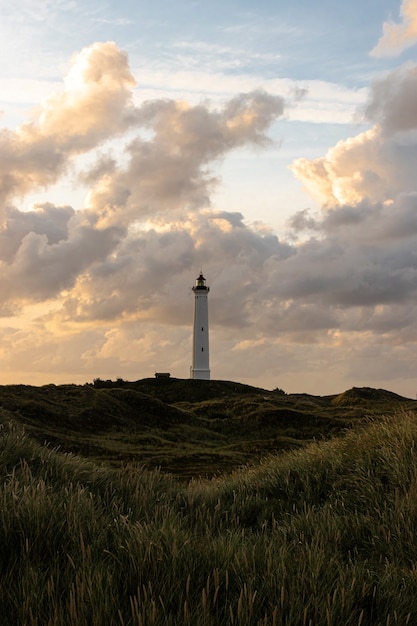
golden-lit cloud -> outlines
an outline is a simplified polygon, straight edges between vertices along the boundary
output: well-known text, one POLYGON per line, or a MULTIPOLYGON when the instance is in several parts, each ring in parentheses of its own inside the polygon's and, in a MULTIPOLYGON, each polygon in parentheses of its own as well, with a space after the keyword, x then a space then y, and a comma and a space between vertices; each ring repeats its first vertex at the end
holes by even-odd
MULTIPOLYGON (((406 358, 398 351, 398 341, 412 342, 417 335, 417 184, 415 174, 417 163, 417 71, 415 65, 392 72, 372 85, 364 112, 370 129, 338 143, 319 159, 298 159, 291 168, 324 209, 318 215, 304 208, 290 220, 288 239, 281 239, 266 224, 248 224, 238 206, 222 212, 212 205, 213 191, 219 183, 216 165, 232 151, 267 145, 269 128, 287 111, 285 98, 257 90, 216 105, 159 99, 135 104, 132 99, 133 82, 126 55, 112 43, 95 44, 75 55, 61 91, 46 101, 26 125, 0 134, 0 211, 1 366, 11 380, 20 371, 20 380, 36 382, 86 381, 96 376, 138 378, 161 368, 183 377, 188 376, 193 295, 191 289, 197 272, 203 268, 210 285, 210 308, 212 369, 217 377, 249 379, 263 373, 266 386, 295 385, 297 375, 309 375, 314 383, 324 362, 342 377, 347 370, 344 354, 363 371, 380 344, 399 359, 403 371, 406 358), (89 192, 84 205, 78 207, 42 202, 25 212, 18 207, 19 198, 60 180, 70 165, 89 192)), ((382 367, 373 366, 375 375, 385 375, 382 367)))
POLYGON ((310 194, 314 197, 324 206, 330 206, 359 203, 364 197, 377 201, 386 199, 387 189, 387 184, 389 180, 389 164, 382 158, 380 133, 379 128, 375 127, 352 138, 338 142, 335 147, 329 149, 325 156, 314 160, 301 158, 294 161, 290 168, 293 172, 303 183, 310 194))
MULTIPOLYGON (((284 99, 259 91, 234 98, 219 109, 213 110, 204 105, 191 106, 184 103, 164 100, 145 103, 139 107, 132 105, 131 93, 134 83, 128 67, 127 57, 112 43, 97 43, 75 55, 64 83, 64 90, 46 101, 39 110, 35 119, 12 132, 4 131, 2 136, 4 151, 0 164, 3 223, 1 232, 0 279, 3 312, 23 304, 59 297, 64 292, 104 279, 108 285, 117 274, 117 288, 105 289, 99 298, 101 315, 115 315, 113 302, 118 300, 117 312, 122 313, 124 297, 116 298, 120 290, 133 279, 120 278, 140 250, 152 271, 172 269, 172 258, 182 240, 190 249, 190 236, 185 229, 174 228, 163 235, 150 231, 132 236, 131 228, 138 221, 163 215, 166 224, 181 212, 204 209, 210 202, 210 191, 216 180, 210 172, 210 163, 222 158, 231 150, 248 143, 261 144, 267 140, 264 133, 275 118, 283 113, 284 99), (116 158, 99 158, 88 173, 83 173, 83 182, 91 185, 85 208, 58 207, 51 204, 40 205, 25 213, 5 202, 36 188, 58 180, 70 160, 95 148, 102 142, 121 135, 128 129, 131 133, 120 164, 116 158), (157 260, 158 250, 147 255, 155 239, 167 261, 157 260), (134 129, 138 135, 132 139, 134 129)), ((191 261, 191 252, 185 252, 182 263, 191 261)), ((146 263, 140 274, 148 274, 146 263)), ((91 302, 83 297, 82 302, 91 302)))
POLYGON ((404 50, 414 45, 417 41, 417 0, 403 0, 400 8, 401 20, 399 23, 391 22, 385 22, 383 26, 383 34, 377 44, 371 52, 371 55, 376 57, 391 56, 395 56, 399 54, 404 50))
POLYGON ((94 44, 74 57, 62 91, 48 98, 35 112, 32 119, 13 131, 3 129, 0 134, 0 206, 13 199, 21 197, 34 190, 53 184, 66 170, 72 158, 96 147, 109 138, 122 133, 134 122, 134 110, 131 100, 134 81, 128 68, 127 56, 118 49, 114 43, 94 44))
POLYGON ((364 110, 367 121, 376 124, 368 130, 346 140, 338 142, 334 147, 330 148, 325 156, 312 160, 302 158, 295 161, 291 166, 293 173, 302 181, 306 188, 324 207, 329 206, 357 204, 365 200, 373 202, 391 202, 401 193, 416 191, 415 170, 417 163, 416 143, 417 139, 417 67, 413 65, 393 71, 385 77, 374 82, 371 86, 368 102, 364 110))

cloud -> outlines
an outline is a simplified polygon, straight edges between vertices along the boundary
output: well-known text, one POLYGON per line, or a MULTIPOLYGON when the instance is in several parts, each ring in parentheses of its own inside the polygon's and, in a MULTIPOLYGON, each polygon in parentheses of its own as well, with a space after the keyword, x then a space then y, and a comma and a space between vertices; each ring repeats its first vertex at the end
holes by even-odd
POLYGON ((29 192, 55 183, 66 170, 72 158, 96 147, 112 136, 119 135, 134 123, 134 110, 131 100, 134 82, 128 67, 127 56, 118 49, 115 44, 110 42, 102 44, 94 44, 73 57, 69 71, 64 82, 64 90, 47 98, 34 114, 33 119, 14 130, 1 129, 0 137, 0 207, 13 198, 25 196, 29 192))
POLYGON ((417 66, 411 65, 394 71, 371 85, 368 102, 363 109, 366 120, 376 125, 354 137, 338 142, 334 147, 330 148, 325 156, 314 160, 298 159, 291 166, 292 171, 304 184, 307 190, 324 206, 330 206, 360 203, 364 198, 374 202, 391 202, 399 194, 415 191, 415 170, 417 166, 417 120, 416 111, 417 89, 417 66))
POLYGON ((0 259, 9 263, 12 261, 22 243, 23 239, 30 233, 34 233, 37 235, 45 235, 48 245, 56 244, 68 237, 68 225, 69 221, 75 214, 74 209, 68 206, 56 207, 50 204, 39 205, 33 210, 24 212, 12 207, 5 207, 5 226, 0 232, 0 259))
POLYGON ((65 148, 72 150, 87 150, 115 133, 120 134, 135 122, 134 109, 132 103, 132 92, 135 82, 129 68, 127 55, 118 49, 113 42, 94 44, 73 56, 69 71, 64 80, 64 91, 47 99, 38 116, 36 129, 40 134, 54 137, 65 148))
POLYGON ((375 57, 396 56, 400 54, 406 49, 414 45, 417 41, 417 0, 403 0, 400 10, 401 18, 401 23, 389 22, 385 22, 383 26, 383 34, 377 44, 373 49, 370 54, 375 57))
MULTIPOLYGON (((219 211, 211 204, 213 190, 219 182, 212 169, 234 149, 268 146, 268 129, 287 109, 285 98, 257 90, 216 105, 161 99, 134 104, 131 97, 133 84, 126 56, 113 44, 95 44, 75 57, 63 91, 43 104, 34 121, 15 131, 4 131, 0 139, 9 151, 0 156, 0 194, 3 198, 0 234, 1 346, 0 362, 5 370, 26 372, 29 382, 64 368, 68 375, 91 379, 95 376, 136 378, 166 367, 180 377, 188 374, 194 277, 202 266, 209 282, 213 365, 217 377, 265 379, 265 384, 296 387, 298 376, 310 376, 311 385, 319 383, 318 371, 325 369, 343 381, 354 376, 354 364, 362 371, 382 344, 390 355, 399 355, 398 342, 410 343, 417 335, 417 186, 415 177, 417 148, 413 107, 417 74, 414 65, 392 73, 372 85, 364 112, 371 128, 334 146, 321 159, 295 161, 293 170, 310 192, 319 196, 323 210, 316 213, 303 209, 290 219, 288 240, 281 239, 264 224, 249 225, 239 210, 219 211), (90 189, 85 205, 77 208, 44 203, 22 212, 12 201, 42 184, 59 180, 69 164, 88 154, 89 168, 82 159, 80 181, 90 189), (74 119, 65 126, 69 113, 74 119)), ((383 368, 373 367, 374 374, 384 376, 383 368)))
POLYGON ((160 99, 162 94, 171 99, 183 100, 196 104, 207 98, 214 102, 223 103, 237 93, 245 93, 256 91, 260 85, 270 94, 286 98, 286 117, 292 120, 317 123, 351 124, 356 108, 366 100, 366 93, 364 89, 353 89, 339 83, 316 80, 303 80, 302 84, 289 78, 266 77, 252 72, 248 73, 243 72, 228 74, 214 68, 211 57, 207 69, 198 64, 198 69, 193 70, 189 68, 185 72, 183 62, 178 61, 178 69, 149 59, 135 71, 140 87, 133 96, 138 103, 148 100, 160 99))
MULTIPOLYGON (((0 232, 0 282, 3 311, 8 312, 28 303, 57 298, 66 291, 64 311, 71 311, 75 318, 113 317, 128 314, 139 304, 145 317, 155 299, 155 279, 162 284, 173 269, 183 270, 196 254, 195 236, 200 227, 198 217, 189 216, 190 232, 182 222, 187 212, 198 212, 209 206, 211 190, 217 182, 209 167, 231 151, 245 145, 262 146, 268 142, 266 132, 274 120, 284 113, 284 99, 259 90, 235 97, 217 109, 201 104, 195 106, 167 100, 145 102, 139 107, 132 103, 133 81, 126 56, 112 43, 94 44, 73 57, 62 91, 46 100, 32 121, 13 131, 3 131, 0 139, 3 149, 0 158, 0 191, 3 222, 0 232), (12 199, 59 180, 73 158, 90 152, 105 142, 120 136, 124 141, 111 156, 98 153, 88 171, 83 171, 79 179, 91 188, 85 207, 77 210, 67 206, 37 205, 34 210, 23 212, 11 204, 12 199), (151 227, 146 226, 146 220, 153 220, 151 227), (131 289, 141 297, 132 297, 131 289)), ((231 224, 237 218, 230 215, 231 224)))
MULTIPOLYGON (((326 344, 344 352, 349 363, 357 364, 363 377, 367 363, 369 379, 375 375, 384 378, 390 368, 375 367, 370 363, 371 356, 382 351, 405 363, 407 358, 398 347, 413 342, 417 326, 415 319, 417 290, 417 185, 415 177, 417 142, 415 110, 416 94, 416 66, 407 66, 391 73, 371 86, 368 102, 364 110, 368 121, 376 125, 356 136, 340 142, 318 160, 299 159, 292 166, 293 171, 302 181, 309 192, 319 198, 322 208, 321 214, 302 209, 289 222, 295 252, 278 265, 269 282, 271 292, 276 294, 275 306, 265 309, 271 311, 269 329, 275 328, 300 342, 318 343, 327 355, 326 344), (362 349, 348 350, 349 341, 361 343, 362 349), (301 320, 297 329, 297 319, 301 320)), ((351 365, 349 376, 353 376, 355 365, 351 365)), ((391 378, 396 377, 391 366, 391 378)))
POLYGON ((379 124, 385 134, 392 134, 398 132, 415 131, 417 127, 417 66, 409 65, 395 70, 383 78, 375 81, 371 87, 370 97, 364 112, 367 119, 379 124))
MULTIPOLYGON (((338 328, 346 328, 346 322, 353 320, 348 309, 356 307, 371 308, 380 305, 389 306, 412 302, 416 298, 417 255, 414 251, 417 233, 415 216, 417 195, 400 198, 395 205, 363 205, 355 207, 356 215, 348 214, 347 208, 337 209, 327 214, 322 223, 321 237, 309 240, 299 247, 297 255, 289 258, 285 265, 285 279, 280 290, 285 299, 293 298, 322 307, 336 307, 334 312, 338 319, 338 328)), ((362 330, 359 325, 354 330, 362 330)), ((355 317, 357 323, 363 323, 355 317)))
POLYGON ((269 95, 261 90, 234 97, 219 109, 213 110, 202 104, 192 106, 182 101, 160 100, 146 102, 136 110, 137 124, 151 134, 151 140, 140 136, 131 141, 126 151, 128 162, 127 167, 104 174, 90 193, 89 206, 98 214, 103 212, 103 207, 107 207, 105 220, 111 219, 111 208, 123 207, 123 218, 119 210, 115 219, 129 220, 149 217, 167 211, 171 213, 179 210, 197 209, 209 205, 211 193, 217 182, 210 169, 210 164, 221 160, 227 153, 246 144, 261 146, 269 143, 265 132, 276 118, 283 114, 285 103, 283 98, 269 95))
POLYGON ((411 110, 416 100, 416 67, 412 66, 395 71, 371 86, 369 101, 365 109, 368 121, 378 122, 374 127, 331 148, 323 158, 312 160, 300 159, 293 164, 292 169, 312 194, 318 197, 324 210, 321 215, 314 215, 307 211, 298 212, 289 222, 294 234, 308 236, 297 248, 297 254, 286 260, 285 277, 281 290, 285 298, 302 302, 318 310, 331 308, 336 323, 333 328, 340 332, 369 332, 379 334, 389 333, 408 325, 415 326, 412 315, 417 292, 417 256, 415 252, 417 244, 417 186, 415 176, 417 149, 417 135, 413 133, 417 119, 411 110))

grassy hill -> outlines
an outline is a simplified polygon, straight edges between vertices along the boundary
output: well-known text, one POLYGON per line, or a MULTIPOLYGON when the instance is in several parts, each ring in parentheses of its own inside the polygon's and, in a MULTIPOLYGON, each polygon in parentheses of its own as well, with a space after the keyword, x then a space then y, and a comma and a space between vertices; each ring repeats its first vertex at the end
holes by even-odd
POLYGON ((3 423, 11 420, 25 427, 27 433, 41 443, 46 442, 61 449, 115 465, 133 461, 149 468, 159 467, 184 478, 213 475, 258 462, 266 454, 299 448, 314 440, 319 441, 342 433, 376 414, 388 415, 400 408, 415 411, 416 403, 383 390, 353 389, 337 396, 319 397, 302 394, 286 394, 279 391, 269 391, 227 381, 207 381, 152 378, 134 382, 94 380, 94 384, 33 387, 24 385, 0 386, 0 419, 3 423))
POLYGON ((0 389, 0 499, 0 582, 1 624, 5 626, 387 626, 417 624, 417 423, 414 402, 376 390, 360 389, 325 398, 297 395, 291 396, 215 383, 216 395, 210 395, 210 387, 171 381, 163 386, 141 381, 124 385, 88 386, 4 387, 0 389), (179 480, 171 474, 131 464, 116 464, 116 459, 136 458, 149 464, 164 457, 165 446, 173 467, 174 451, 184 441, 184 458, 190 459, 193 449, 198 452, 189 467, 208 469, 202 454, 220 455, 219 470, 228 446, 250 444, 254 436, 280 451, 255 462, 253 453, 234 449, 230 454, 235 464, 242 456, 252 460, 250 466, 212 479, 179 480), (90 459, 45 446, 44 440, 80 449, 90 459), (281 451, 286 436, 291 450, 281 451), (149 455, 154 444, 155 459, 149 455))

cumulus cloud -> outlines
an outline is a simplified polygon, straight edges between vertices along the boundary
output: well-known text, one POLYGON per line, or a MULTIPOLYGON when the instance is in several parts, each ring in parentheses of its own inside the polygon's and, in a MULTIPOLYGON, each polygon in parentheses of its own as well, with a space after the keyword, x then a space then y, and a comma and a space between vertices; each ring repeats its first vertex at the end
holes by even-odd
MULTIPOLYGON (((319 277, 319 283, 312 292, 339 306, 364 306, 409 301, 415 297, 416 262, 414 253, 416 228, 417 187, 415 177, 417 137, 413 132, 416 124, 415 112, 417 76, 415 66, 393 72, 372 86, 366 112, 368 119, 377 122, 376 126, 353 138, 340 142, 323 157, 312 161, 302 159, 295 162, 291 168, 311 192, 317 195, 326 211, 323 216, 314 217, 305 212, 295 215, 290 226, 299 231, 308 230, 318 234, 301 248, 303 253, 308 252, 309 262, 304 276, 312 274, 319 277), (325 271, 326 261, 330 267, 325 271)), ((292 284, 297 285, 297 270, 291 277, 292 284)))
POLYGON ((268 142, 266 132, 275 118, 283 114, 285 104, 283 98, 258 91, 237 96, 219 108, 165 100, 145 102, 137 108, 132 101, 133 79, 129 70, 127 57, 112 42, 91 45, 74 56, 61 92, 49 98, 38 110, 33 120, 14 131, 4 131, 0 139, 0 195, 2 199, 3 224, 0 233, 0 283, 4 312, 23 304, 59 297, 63 291, 71 292, 65 307, 80 316, 113 317, 124 314, 142 302, 142 315, 155 298, 155 281, 162 283, 174 268, 181 271, 195 257, 197 221, 190 217, 191 231, 183 224, 176 224, 179 215, 200 211, 210 205, 210 192, 216 181, 209 169, 212 163, 221 159, 230 151, 246 144, 262 145, 268 142), (35 188, 58 180, 72 158, 94 150, 105 141, 122 136, 128 129, 130 133, 127 144, 112 155, 98 154, 93 164, 79 179, 91 187, 86 205, 78 210, 65 206, 39 205, 33 210, 24 213, 11 204, 11 200, 35 188), (162 234, 154 229, 158 221, 164 225, 162 234), (153 226, 149 228, 143 222, 153 219, 153 226), (132 298, 130 289, 141 296, 132 298))
POLYGON ((395 70, 382 79, 377 80, 372 84, 369 101, 365 109, 365 114, 368 119, 379 124, 385 134, 393 134, 397 132, 408 132, 417 130, 417 68, 414 64, 395 70))
POLYGON ((346 371, 342 354, 365 367, 378 338, 394 355, 399 337, 406 342, 417 336, 417 210, 415 108, 417 73, 414 65, 392 73, 372 85, 365 114, 371 128, 334 146, 319 160, 298 159, 291 167, 309 191, 319 198, 324 210, 315 214, 303 208, 290 220, 288 241, 281 239, 265 225, 249 225, 240 211, 219 211, 211 205, 212 190, 218 183, 212 165, 242 146, 265 146, 271 124, 286 111, 285 99, 259 91, 241 95, 219 106, 163 100, 132 104, 133 83, 125 55, 113 44, 95 44, 75 57, 62 92, 47 101, 30 124, 0 137, 12 158, 0 157, 0 194, 3 198, 0 237, 0 264, 2 363, 7 363, 7 352, 14 345, 13 364, 24 369, 33 354, 38 372, 53 366, 92 375, 138 377, 160 367, 161 352, 181 376, 187 376, 193 293, 190 288, 201 266, 209 279, 211 324, 214 331, 213 368, 219 367, 224 378, 234 371, 250 378, 262 362, 272 378, 283 372, 277 364, 285 362, 286 380, 307 373, 316 381, 315 371, 324 361, 341 374, 346 371), (29 211, 21 211, 12 201, 38 186, 59 179, 72 159, 88 153, 93 157, 80 178, 90 191, 84 207, 39 204, 29 211))
MULTIPOLYGON (((298 159, 291 167, 310 193, 319 199, 323 212, 298 211, 289 222, 294 244, 294 253, 277 266, 272 292, 276 293, 275 306, 270 307, 270 328, 285 329, 286 337, 297 337, 297 341, 319 342, 322 347, 327 343, 346 354, 347 361, 358 364, 358 371, 364 372, 367 366, 369 379, 374 375, 384 379, 388 369, 373 365, 371 359, 383 351, 405 364, 407 357, 404 343, 415 342, 417 283, 417 185, 415 176, 417 151, 416 116, 416 66, 407 66, 391 73, 371 86, 365 113, 367 120, 375 125, 355 137, 340 142, 318 160, 298 159), (352 349, 350 342, 361 342, 362 348, 352 349), (297 329, 297 318, 302 320, 297 329)), ((409 375, 416 370, 409 364, 409 375)), ((391 366, 391 378, 396 378, 391 366)))
POLYGON ((24 212, 14 207, 9 206, 5 208, 4 227, 0 231, 0 259, 8 263, 12 262, 23 240, 28 234, 33 233, 37 235, 44 235, 49 245, 56 244, 68 237, 68 223, 73 216, 75 212, 73 208, 69 206, 56 207, 51 204, 45 204, 43 205, 38 205, 32 210, 24 212))
POLYGON ((17 197, 22 197, 33 190, 50 185, 58 180, 65 171, 73 157, 96 147, 107 139, 123 132, 135 121, 135 110, 131 102, 134 82, 128 66, 127 56, 118 49, 114 43, 110 43, 94 44, 73 57, 62 91, 48 98, 33 115, 32 120, 19 127, 14 131, 2 129, 0 133, 0 206, 17 197))
POLYGON ((103 212, 103 207, 107 207, 104 219, 109 220, 114 209, 123 207, 123 217, 119 210, 114 218, 118 221, 149 217, 159 213, 196 209, 209 205, 211 193, 217 182, 210 169, 210 163, 220 160, 229 152, 246 144, 263 145, 268 142, 265 132, 274 120, 284 113, 284 98, 269 95, 261 90, 235 97, 220 109, 212 109, 205 105, 192 106, 184 102, 161 100, 146 102, 136 110, 137 124, 152 134, 151 139, 136 137, 127 148, 128 164, 126 168, 105 172, 90 192, 89 205, 98 214, 103 212))
POLYGON ((401 19, 401 23, 389 22, 385 22, 383 26, 383 34, 377 44, 373 49, 370 54, 375 57, 392 56, 398 55, 406 49, 414 45, 417 41, 417 0, 403 0, 400 11, 401 19))
POLYGON ((326 155, 315 160, 299 159, 292 164, 291 168, 294 173, 304 184, 307 189, 324 206, 329 206, 359 203, 365 198, 375 202, 384 202, 391 201, 401 193, 413 192, 415 188, 415 171, 417 164, 417 118, 416 113, 417 91, 417 68, 413 65, 394 71, 381 80, 375 81, 371 86, 369 100, 363 111, 367 120, 376 124, 363 133, 338 143, 328 151, 326 155))

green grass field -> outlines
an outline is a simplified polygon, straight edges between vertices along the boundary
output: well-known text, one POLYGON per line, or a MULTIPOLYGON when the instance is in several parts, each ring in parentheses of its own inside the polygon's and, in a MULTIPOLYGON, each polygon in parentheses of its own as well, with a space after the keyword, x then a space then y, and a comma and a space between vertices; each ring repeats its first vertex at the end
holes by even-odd
POLYGON ((189 386, 190 381, 169 381, 158 387, 154 380, 135 383, 34 388, 9 386, 0 388, 0 467, 2 474, 0 518, 0 581, 1 625, 38 626, 84 625, 191 626, 371 626, 417 624, 417 420, 414 402, 380 390, 358 389, 333 397, 292 396, 225 383, 189 386))

